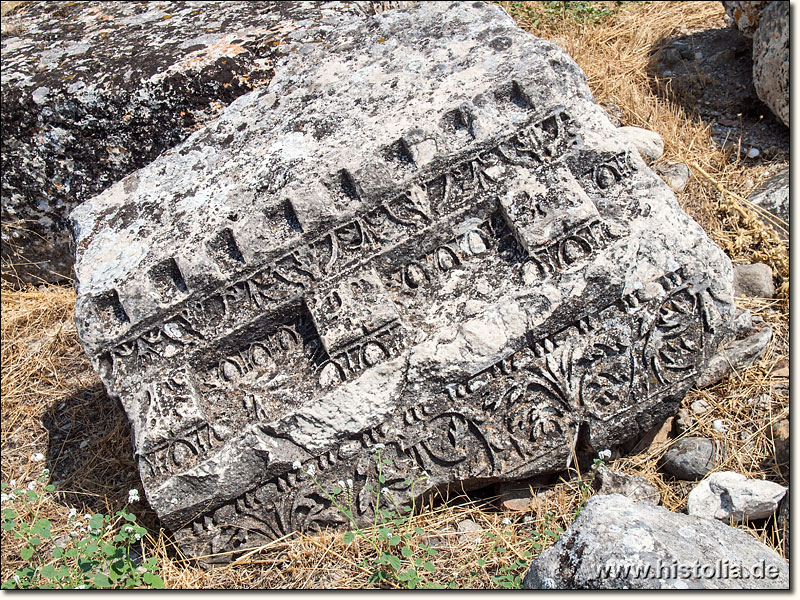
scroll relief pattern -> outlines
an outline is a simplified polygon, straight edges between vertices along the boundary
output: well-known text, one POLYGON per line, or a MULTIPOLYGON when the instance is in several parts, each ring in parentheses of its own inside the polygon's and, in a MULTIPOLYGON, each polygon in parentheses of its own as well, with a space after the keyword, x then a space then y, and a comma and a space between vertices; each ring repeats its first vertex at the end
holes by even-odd
POLYGON ((596 423, 644 410, 664 396, 684 393, 705 360, 706 343, 721 321, 703 276, 686 277, 676 271, 662 278, 663 297, 643 303, 636 292, 625 296, 548 335, 532 338, 524 347, 466 380, 447 385, 436 401, 404 407, 394 418, 310 460, 297 469, 259 486, 177 532, 183 544, 198 554, 235 550, 258 544, 296 530, 317 530, 346 523, 327 493, 337 487, 344 490, 338 501, 348 503, 357 521, 370 523, 377 503, 406 503, 442 482, 480 480, 519 475, 541 468, 557 469, 569 453, 570 443, 581 423, 596 423), (385 492, 377 500, 378 477, 375 454, 381 452, 385 492), (342 481, 343 470, 351 475, 342 481))

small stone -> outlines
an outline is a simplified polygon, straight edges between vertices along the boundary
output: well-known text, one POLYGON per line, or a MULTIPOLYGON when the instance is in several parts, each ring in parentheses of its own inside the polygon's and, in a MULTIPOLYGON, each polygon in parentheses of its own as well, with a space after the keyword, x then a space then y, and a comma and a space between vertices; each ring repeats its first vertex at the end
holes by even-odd
POLYGON ((788 464, 789 460, 789 438, 790 430, 788 418, 783 418, 773 424, 771 428, 772 432, 772 437, 775 450, 775 459, 779 465, 788 464))
POLYGON ((759 519, 768 517, 776 511, 778 504, 786 492, 787 488, 776 483, 765 480, 749 479, 744 475, 729 471, 712 473, 697 485, 689 494, 687 502, 687 514, 707 518, 713 518, 724 521, 732 520, 736 522, 759 519))
POLYGON ((738 297, 767 298, 773 298, 775 291, 772 269, 767 265, 763 263, 756 263, 748 265, 734 265, 734 294, 738 297))
POLYGON ((620 494, 629 498, 634 501, 647 502, 658 505, 661 501, 660 494, 655 486, 642 476, 623 473, 601 466, 595 470, 593 485, 599 494, 620 494))
POLYGON ((760 152, 758 148, 753 147, 749 149, 746 156, 750 159, 754 159, 758 157, 760 154, 760 152))
POLYGON ((713 429, 719 433, 725 433, 728 429, 728 428, 723 419, 717 419, 712 422, 713 429))
POLYGON ((715 466, 716 447, 713 441, 706 438, 692 436, 677 440, 666 452, 661 461, 661 468, 678 479, 692 481, 701 479, 709 473, 715 466))
POLYGON ((461 543, 476 543, 480 541, 481 534, 484 532, 483 528, 474 521, 470 519, 464 519, 457 524, 457 529, 462 535, 458 536, 461 543))
POLYGON ((524 589, 765 589, 789 589, 789 565, 787 561, 749 534, 721 522, 672 512, 662 507, 632 500, 620 495, 604 495, 591 497, 582 511, 553 547, 546 550, 534 560, 523 581, 524 589), (717 565, 750 571, 756 566, 769 576, 761 578, 738 578, 729 576, 717 565))
POLYGON ((617 132, 624 136, 637 150, 646 162, 653 162, 662 156, 664 151, 664 142, 660 135, 652 131, 637 127, 627 126, 617 128, 617 132))
POLYGON ((676 428, 679 435, 683 434, 690 430, 696 422, 691 412, 685 408, 680 408, 675 419, 676 428))
POLYGON ((764 326, 761 330, 742 340, 735 341, 722 347, 716 355, 712 357, 703 373, 696 383, 696 388, 701 389, 716 384, 735 370, 739 371, 752 365, 756 360, 762 356, 768 344, 772 338, 772 329, 764 326))
POLYGON ((674 192, 679 193, 684 190, 690 177, 690 171, 688 166, 682 163, 677 163, 668 165, 656 165, 654 169, 657 174, 667 183, 674 192))
POLYGON ((702 415, 712 410, 713 407, 704 399, 700 399, 691 403, 690 407, 693 412, 698 415, 702 415))
POLYGON ((498 488, 497 494, 501 504, 504 509, 514 511, 527 511, 535 504, 534 499, 535 494, 534 490, 548 484, 552 481, 552 477, 548 475, 525 479, 521 481, 516 481, 509 483, 501 483, 498 488))

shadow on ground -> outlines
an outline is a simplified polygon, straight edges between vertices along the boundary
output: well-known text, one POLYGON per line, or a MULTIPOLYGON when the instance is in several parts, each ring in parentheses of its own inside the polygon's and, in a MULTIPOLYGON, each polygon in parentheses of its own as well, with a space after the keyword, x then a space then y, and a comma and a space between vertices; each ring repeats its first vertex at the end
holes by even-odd
POLYGON ((722 147, 732 147, 736 149, 732 155, 734 160, 740 150, 743 159, 751 148, 757 148, 762 159, 789 159, 789 129, 778 120, 757 96, 752 77, 752 42, 736 29, 731 27, 722 27, 689 34, 662 38, 650 48, 647 70, 653 91, 683 107, 689 116, 710 126, 713 140, 722 147))
POLYGON ((98 384, 81 388, 53 405, 42 416, 42 423, 49 435, 46 464, 50 472, 50 482, 55 486, 57 497, 67 506, 80 507, 89 512, 116 512, 127 504, 129 490, 137 489, 143 501, 130 506, 130 510, 136 514, 142 524, 154 531, 158 531, 160 525, 156 516, 144 500, 141 481, 134 458, 129 425, 121 407, 107 395, 102 384, 98 384))

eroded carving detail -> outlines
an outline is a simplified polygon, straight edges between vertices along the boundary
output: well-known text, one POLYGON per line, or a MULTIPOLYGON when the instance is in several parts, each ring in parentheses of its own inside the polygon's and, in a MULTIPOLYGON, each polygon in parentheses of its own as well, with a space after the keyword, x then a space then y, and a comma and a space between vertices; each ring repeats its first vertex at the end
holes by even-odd
POLYGON ((569 436, 574 436, 580 423, 602 421, 639 407, 637 399, 658 395, 693 379, 695 367, 704 360, 706 336, 712 334, 716 317, 708 297, 708 281, 701 276, 685 279, 677 272, 660 279, 665 295, 644 305, 635 293, 629 294, 544 337, 531 340, 526 346, 464 381, 448 385, 438 402, 411 406, 402 410, 394 419, 304 463, 302 468, 262 485, 215 511, 212 520, 199 520, 178 533, 185 543, 205 552, 236 549, 258 544, 298 529, 315 530, 346 523, 323 490, 343 489, 357 520, 368 523, 375 511, 375 495, 368 487, 379 488, 373 455, 380 447, 388 502, 406 503, 437 481, 496 477, 501 473, 525 472, 551 460, 564 459, 569 452, 569 436), (348 481, 338 481, 342 460, 352 465, 348 481), (426 473, 430 484, 412 480, 426 473), (215 532, 211 547, 205 547, 209 532, 215 532))

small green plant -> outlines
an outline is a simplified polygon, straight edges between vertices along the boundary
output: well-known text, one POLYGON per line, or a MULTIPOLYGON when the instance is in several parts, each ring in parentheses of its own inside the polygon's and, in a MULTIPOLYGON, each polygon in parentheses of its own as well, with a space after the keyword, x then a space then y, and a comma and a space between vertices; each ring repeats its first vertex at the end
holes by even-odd
POLYGON ((44 485, 48 474, 45 470, 39 480, 40 492, 33 489, 22 490, 2 481, 2 528, 4 535, 12 535, 25 541, 19 555, 26 565, 16 571, 13 576, 2 584, 2 589, 56 589, 165 587, 163 581, 157 574, 159 568, 154 557, 142 561, 137 548, 141 547, 140 541, 147 530, 136 523, 136 516, 124 508, 114 515, 88 514, 81 518, 73 507, 68 518, 73 528, 69 536, 54 537, 49 519, 39 517, 43 501, 55 488, 51 485, 44 485))
MULTIPOLYGON (((367 491, 375 494, 375 516, 370 528, 361 528, 353 517, 353 498, 352 481, 342 481, 330 492, 324 489, 315 478, 314 470, 305 472, 348 520, 352 528, 343 537, 344 543, 351 544, 357 537, 364 540, 374 549, 374 555, 364 560, 360 566, 372 572, 369 580, 371 584, 391 583, 410 589, 425 588, 432 589, 446 587, 429 580, 436 571, 434 559, 439 552, 429 545, 417 541, 416 537, 424 535, 424 530, 411 524, 410 517, 414 511, 413 499, 410 506, 398 504, 385 486, 384 468, 386 464, 382 456, 383 444, 377 444, 375 455, 378 486, 365 485, 367 491), (388 504, 390 508, 380 508, 388 504)), ((414 487, 428 477, 424 471, 419 478, 406 482, 411 488, 411 497, 414 498, 414 487)))
POLYGON ((569 20, 574 20, 585 26, 591 24, 600 24, 618 12, 624 3, 620 1, 610 2, 584 1, 544 1, 542 2, 511 2, 508 6, 509 13, 516 18, 520 18, 534 28, 544 23, 551 23, 569 20))

